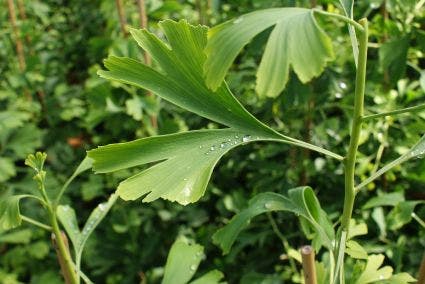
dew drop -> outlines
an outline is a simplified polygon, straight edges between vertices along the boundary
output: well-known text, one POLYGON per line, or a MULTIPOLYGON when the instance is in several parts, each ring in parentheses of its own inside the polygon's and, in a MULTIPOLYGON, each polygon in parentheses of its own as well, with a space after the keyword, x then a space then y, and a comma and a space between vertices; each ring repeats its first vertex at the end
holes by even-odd
POLYGON ((182 180, 186 181, 189 179, 185 178, 182 180))
POLYGON ((213 151, 217 148, 215 147, 214 145, 210 147, 210 150, 213 151))
POLYGON ((385 278, 384 275, 379 275, 379 279, 382 280, 385 278))
POLYGON ((272 209, 273 205, 272 203, 265 203, 264 206, 266 209, 272 209))
POLYGON ((234 23, 232 24, 237 24, 243 21, 243 19, 244 18, 240 17, 238 18, 232 22, 234 23))
POLYGON ((196 256, 200 257, 203 256, 203 253, 204 252, 200 251, 196 253, 196 256))
POLYGON ((231 142, 231 139, 230 138, 226 141, 231 142))
POLYGON ((63 212, 64 210, 65 212, 69 210, 69 207, 68 206, 64 206, 63 208, 63 212))
POLYGON ((244 135, 242 139, 243 142, 247 142, 251 140, 251 135, 244 135))
POLYGON ((344 82, 339 82, 339 87, 342 89, 346 89, 347 88, 347 84, 344 82))
POLYGON ((98 206, 99 210, 103 212, 104 211, 106 210, 106 205, 102 203, 101 202, 98 206))
POLYGON ((193 271, 195 271, 197 267, 194 263, 193 265, 190 266, 190 270, 193 271))
POLYGON ((200 144, 199 149, 202 149, 202 145, 201 146, 200 144))
POLYGON ((222 148, 222 149, 226 147, 227 146, 227 142, 223 142, 220 144, 220 148, 222 148))
POLYGON ((239 139, 239 136, 237 135, 235 135, 235 139, 239 139))

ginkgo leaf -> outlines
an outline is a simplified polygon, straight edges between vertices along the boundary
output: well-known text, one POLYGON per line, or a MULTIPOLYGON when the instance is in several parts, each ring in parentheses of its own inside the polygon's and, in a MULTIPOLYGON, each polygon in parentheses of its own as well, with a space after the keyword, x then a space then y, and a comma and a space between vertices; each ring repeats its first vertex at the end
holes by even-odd
POLYGON ((227 126, 248 129, 257 129, 271 133, 272 131, 263 125, 247 111, 236 99, 225 84, 214 92, 205 85, 202 73, 202 67, 206 58, 203 52, 207 40, 206 36, 207 31, 206 27, 189 25, 186 21, 175 22, 167 20, 160 23, 160 26, 164 31, 169 43, 170 47, 154 35, 145 30, 131 30, 132 35, 142 48, 146 50, 159 65, 162 72, 156 71, 138 61, 128 58, 121 58, 112 56, 105 60, 105 67, 110 71, 98 71, 99 75, 107 79, 118 81, 146 89, 175 104, 199 115, 227 126))
POLYGON ((330 38, 325 34, 317 24, 313 14, 313 10, 301 8, 273 8, 250 13, 212 28, 209 32, 209 38, 206 51, 208 57, 204 67, 207 85, 214 90, 221 86, 227 71, 238 54, 245 45, 258 34, 271 26, 275 25, 267 44, 257 75, 257 84, 256 89, 260 96, 276 97, 284 88, 288 79, 289 70, 291 66, 302 82, 306 82, 317 76, 322 72, 327 61, 332 60, 334 56, 330 38))
POLYGON ((231 129, 220 129, 216 130, 203 130, 145 138, 125 143, 121 143, 104 146, 88 152, 89 157, 95 160, 93 167, 97 173, 104 173, 154 162, 161 161, 154 166, 120 183, 116 192, 125 200, 134 200, 148 194, 143 201, 148 202, 161 198, 179 202, 184 205, 198 200, 203 194, 215 165, 222 156, 231 149, 235 147, 253 140, 266 139, 265 137, 255 136, 231 129))
POLYGON ((206 59, 204 49, 207 42, 207 28, 200 26, 191 26, 186 21, 174 22, 169 20, 159 23, 167 38, 168 44, 145 30, 131 30, 132 34, 141 47, 146 50, 159 65, 160 72, 132 59, 111 57, 104 62, 108 71, 99 71, 99 76, 144 88, 177 105, 199 115, 230 127, 225 129, 196 131, 141 139, 133 142, 113 144, 89 151, 88 156, 94 160, 93 169, 99 173, 104 173, 155 162, 157 164, 121 182, 117 190, 120 197, 126 200, 132 200, 145 196, 144 201, 148 202, 161 198, 185 204, 197 201, 204 193, 214 167, 219 160, 227 151, 246 142, 257 140, 269 140, 294 144, 327 154, 341 160, 340 156, 318 147, 283 135, 266 126, 249 113, 236 99, 224 83, 215 91, 210 90, 206 85, 203 78, 203 66, 206 59))
POLYGON ((306 219, 320 236, 323 243, 326 247, 332 250, 333 248, 332 242, 335 236, 332 226, 325 213, 321 208, 316 196, 311 188, 307 187, 300 187, 289 190, 287 197, 280 194, 268 192, 259 194, 249 201, 249 205, 246 209, 235 215, 227 225, 216 232, 213 236, 214 243, 220 246, 224 253, 228 253, 240 232, 248 225, 251 219, 260 214, 273 211, 288 211, 306 219))
POLYGON ((20 214, 19 203, 21 199, 27 197, 27 195, 15 195, 3 198, 0 202, 0 229, 4 230, 8 230, 17 227, 21 224, 22 219, 20 214))
POLYGON ((383 263, 385 257, 381 254, 377 255, 372 255, 368 256, 367 263, 365 268, 355 283, 356 284, 364 284, 377 282, 377 281, 389 279, 392 275, 393 269, 389 266, 380 267, 383 263))

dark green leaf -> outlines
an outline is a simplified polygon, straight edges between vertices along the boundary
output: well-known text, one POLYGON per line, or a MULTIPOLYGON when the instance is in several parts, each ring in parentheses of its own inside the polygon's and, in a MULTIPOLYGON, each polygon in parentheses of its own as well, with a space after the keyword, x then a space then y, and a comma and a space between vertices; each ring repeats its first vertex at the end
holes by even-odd
POLYGON ((332 241, 334 240, 334 232, 331 224, 327 218, 326 213, 320 207, 320 205, 312 189, 308 187, 293 188, 289 192, 288 197, 274 193, 261 193, 254 197, 249 203, 248 207, 234 216, 228 224, 213 235, 213 239, 214 243, 220 246, 224 253, 228 253, 240 232, 247 226, 252 218, 263 213, 273 211, 289 211, 308 220, 320 236, 323 243, 327 248, 333 249, 332 241))
POLYGON ((388 193, 377 196, 370 199, 367 202, 362 208, 365 209, 382 206, 395 206, 399 203, 405 200, 404 197, 403 193, 399 192, 395 192, 391 193, 388 193))
POLYGON ((380 47, 379 51, 379 55, 380 63, 383 69, 383 70, 387 70, 390 77, 390 81, 394 84, 403 77, 406 69, 407 54, 409 46, 409 37, 402 37, 385 43, 380 47))
POLYGON ((388 215, 387 218, 388 225, 389 229, 394 230, 396 230, 400 228, 404 225, 408 223, 412 220, 412 214, 415 208, 418 204, 425 203, 425 201, 405 201, 397 204, 388 215))

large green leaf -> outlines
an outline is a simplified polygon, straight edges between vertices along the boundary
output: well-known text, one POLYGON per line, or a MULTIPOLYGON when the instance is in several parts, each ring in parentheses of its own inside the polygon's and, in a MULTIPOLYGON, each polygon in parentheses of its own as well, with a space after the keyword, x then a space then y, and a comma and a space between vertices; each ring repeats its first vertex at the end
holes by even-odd
POLYGON ((175 22, 167 20, 159 23, 168 40, 169 46, 154 35, 145 30, 131 30, 132 35, 142 48, 148 52, 161 68, 161 73, 139 62, 129 58, 109 57, 105 62, 105 66, 110 71, 98 71, 101 77, 126 83, 146 89, 175 104, 199 115, 228 126, 246 129, 257 129, 258 131, 271 133, 272 131, 264 126, 248 112, 244 108, 235 98, 225 84, 214 92, 206 87, 203 77, 203 65, 206 58, 203 51, 207 41, 206 35, 207 31, 206 27, 189 25, 186 21, 175 22))
POLYGON ((209 39, 206 51, 208 56, 205 66, 206 79, 208 86, 214 90, 221 86, 227 71, 242 48, 259 33, 274 25, 276 25, 270 36, 257 75, 257 92, 262 96, 275 97, 283 90, 288 79, 290 65, 303 83, 307 82, 321 73, 327 61, 333 59, 333 52, 330 39, 320 28, 315 21, 312 10, 301 8, 275 8, 250 13, 212 28, 209 32, 209 39))
POLYGON ((318 201, 312 189, 308 187, 300 187, 289 190, 288 197, 275 193, 262 193, 257 195, 249 202, 249 206, 234 216, 228 224, 216 232, 213 236, 214 243, 220 246, 224 253, 228 253, 240 232, 247 226, 252 218, 263 213, 273 211, 287 211, 306 219, 313 227, 320 236, 323 243, 328 249, 333 249, 333 241, 335 237, 332 225, 328 219, 326 213, 322 210, 318 201))
POLYGON ((158 198, 163 198, 185 204, 197 201, 203 194, 213 169, 220 158, 232 148, 253 140, 271 140, 300 145, 341 158, 336 154, 282 135, 267 127, 247 112, 231 93, 224 83, 215 91, 210 90, 204 83, 202 72, 205 59, 204 50, 207 40, 207 29, 201 26, 191 26, 186 22, 163 21, 160 25, 166 36, 169 45, 145 30, 131 30, 132 34, 142 48, 146 50, 159 65, 160 72, 131 59, 112 57, 105 61, 105 66, 110 70, 98 72, 102 77, 134 85, 148 90, 181 107, 222 124, 231 127, 226 129, 196 131, 141 139, 136 141, 105 146, 88 152, 88 156, 94 160, 93 168, 97 172, 104 173, 154 162, 159 163, 126 180, 119 185, 117 193, 125 200, 133 200, 147 194, 143 201, 152 201, 158 198))
POLYGON ((190 245, 183 241, 177 240, 173 245, 170 250, 165 267, 164 276, 162 284, 184 284, 188 283, 195 273, 204 255, 202 246, 197 244, 190 245))
POLYGON ((265 139, 264 137, 256 136, 230 129, 221 129, 217 130, 203 130, 146 138, 126 143, 114 144, 100 147, 95 150, 89 151, 88 155, 95 160, 94 169, 102 173, 154 162, 163 161, 124 181, 118 187, 117 192, 124 200, 134 200, 148 193, 143 201, 149 202, 161 197, 172 201, 176 201, 184 205, 196 201, 203 195, 213 169, 220 158, 232 148, 255 139, 265 139))

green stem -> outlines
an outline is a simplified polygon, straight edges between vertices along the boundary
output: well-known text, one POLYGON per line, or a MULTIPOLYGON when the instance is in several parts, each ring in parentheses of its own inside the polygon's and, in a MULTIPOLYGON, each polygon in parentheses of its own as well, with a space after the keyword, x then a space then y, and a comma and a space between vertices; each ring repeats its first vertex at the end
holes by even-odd
POLYGON ((21 219, 26 222, 28 223, 36 226, 46 230, 48 231, 52 231, 52 227, 42 223, 29 217, 22 215, 21 214, 21 219))
POLYGON ((350 220, 352 215, 355 197, 355 190, 354 181, 356 158, 359 143, 364 107, 364 96, 366 72, 367 53, 368 31, 368 26, 367 19, 364 18, 359 21, 365 31, 359 35, 359 49, 358 66, 356 74, 355 99, 353 118, 350 141, 345 163, 345 191, 344 206, 341 221, 342 230, 348 232, 350 220))
POLYGON ((56 242, 59 253, 64 262, 63 273, 65 278, 70 282, 65 284, 76 284, 79 282, 78 279, 71 256, 63 238, 61 231, 58 224, 56 214, 52 206, 50 204, 47 209, 48 209, 49 216, 52 227, 53 234, 55 235, 56 242))
POLYGON ((425 104, 415 106, 401 109, 400 109, 387 112, 369 115, 363 117, 362 120, 363 122, 368 120, 382 117, 395 115, 412 112, 417 112, 425 110, 425 104))
POLYGON ((413 219, 415 219, 425 230, 425 221, 424 221, 418 216, 417 216, 413 211, 411 215, 413 219))
POLYGON ((330 13, 322 10, 316 9, 312 9, 313 12, 317 14, 325 15, 326 16, 335 18, 340 20, 352 26, 361 34, 365 32, 365 28, 364 27, 360 22, 358 23, 355 21, 345 16, 333 13, 330 13))
MULTIPOLYGON (((277 224, 274 218, 273 217, 271 212, 267 212, 267 216, 274 232, 281 241, 287 255, 289 252, 290 247, 288 242, 284 235, 283 235, 279 229, 277 224)), ((296 271, 297 270, 296 263, 295 263, 293 258, 288 256, 288 259, 291 267, 293 271, 296 271)))

